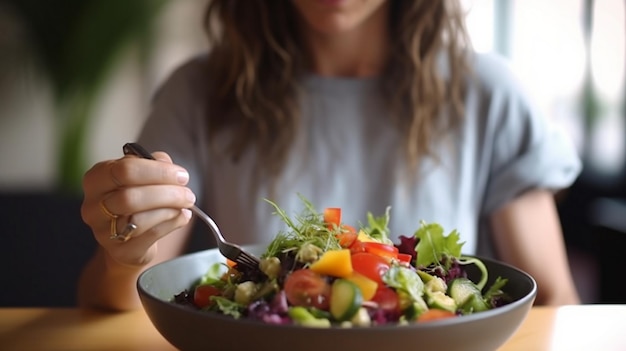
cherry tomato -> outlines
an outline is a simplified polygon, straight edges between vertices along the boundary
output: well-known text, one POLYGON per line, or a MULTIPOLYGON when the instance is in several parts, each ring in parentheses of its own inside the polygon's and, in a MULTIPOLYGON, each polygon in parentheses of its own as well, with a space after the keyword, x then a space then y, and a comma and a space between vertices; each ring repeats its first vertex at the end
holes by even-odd
POLYGON ((301 269, 293 272, 286 277, 284 285, 285 292, 288 302, 296 306, 313 307, 328 311, 329 305, 329 300, 331 288, 330 284, 319 274, 307 269, 301 269))
POLYGON ((386 286, 379 285, 379 286, 371 300, 377 303, 380 309, 387 311, 400 312, 400 304, 398 294, 392 289, 386 286))
POLYGON ((388 261, 384 258, 374 254, 367 252, 359 252, 352 254, 351 258, 353 269, 357 272, 373 280, 382 285, 383 283, 381 276, 390 268, 388 261))
POLYGON ((456 317, 456 316, 457 315, 452 312, 444 310, 438 309, 431 309, 419 315, 417 319, 418 322, 423 322, 442 319, 456 317))
POLYGON ((217 296, 221 295, 221 291, 217 287, 210 285, 198 285, 194 290, 194 303, 197 307, 202 308, 207 306, 211 303, 210 296, 217 296))

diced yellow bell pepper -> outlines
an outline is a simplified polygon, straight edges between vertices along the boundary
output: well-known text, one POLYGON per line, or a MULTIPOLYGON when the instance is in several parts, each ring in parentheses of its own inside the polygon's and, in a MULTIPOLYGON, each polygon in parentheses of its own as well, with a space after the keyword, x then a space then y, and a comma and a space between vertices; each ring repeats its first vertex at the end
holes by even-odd
POLYGON ((343 249, 339 250, 333 250, 327 251, 316 261, 311 264, 309 268, 316 273, 335 277, 344 278, 350 276, 353 272, 351 257, 351 253, 349 249, 343 249))
POLYGON ((360 230, 358 234, 357 239, 362 242, 378 242, 377 240, 371 237, 362 230, 360 230))
POLYGON ((360 289, 364 300, 368 301, 372 299, 376 292, 379 284, 375 281, 355 271, 348 277, 344 279, 349 280, 356 284, 360 289))

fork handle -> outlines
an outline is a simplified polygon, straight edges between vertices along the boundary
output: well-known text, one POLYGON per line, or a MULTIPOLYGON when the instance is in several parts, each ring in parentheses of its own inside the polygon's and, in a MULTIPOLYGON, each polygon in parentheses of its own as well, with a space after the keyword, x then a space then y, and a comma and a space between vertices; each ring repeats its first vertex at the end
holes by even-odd
POLYGON ((155 159, 149 151, 148 151, 142 146, 137 143, 131 142, 127 143, 123 146, 123 151, 125 155, 134 155, 147 159, 155 160, 155 159))

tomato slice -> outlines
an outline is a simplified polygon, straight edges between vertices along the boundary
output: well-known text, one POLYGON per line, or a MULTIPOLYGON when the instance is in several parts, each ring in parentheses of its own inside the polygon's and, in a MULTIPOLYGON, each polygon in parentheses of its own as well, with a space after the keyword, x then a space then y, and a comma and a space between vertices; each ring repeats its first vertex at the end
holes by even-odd
POLYGON ((342 234, 348 234, 353 235, 358 238, 358 234, 356 228, 350 225, 345 224, 341 224, 341 230, 340 230, 342 234))
POLYGON ((388 259, 392 259, 398 258, 398 250, 395 246, 382 243, 378 242, 364 242, 363 244, 365 251, 379 256, 388 259))
POLYGON ((341 208, 329 207, 324 210, 323 215, 323 219, 327 226, 330 230, 333 230, 341 225, 341 208))
POLYGON ((387 260, 380 256, 367 252, 358 252, 351 255, 353 270, 373 280, 382 285, 383 283, 382 279, 382 275, 388 270, 390 266, 387 260))
POLYGON ((396 291, 386 286, 379 285, 379 286, 371 300, 372 301, 377 303, 380 309, 385 311, 396 312, 400 312, 400 304, 399 297, 396 291))
POLYGON ((365 252, 365 249, 362 242, 358 238, 348 247, 350 250, 352 254, 360 253, 361 252, 365 252))
POLYGON ((300 269, 289 274, 285 280, 284 287, 286 297, 289 303, 295 306, 312 307, 324 310, 328 310, 329 306, 329 300, 331 289, 330 284, 319 274, 308 269, 300 269))
POLYGON ((349 233, 341 233, 343 234, 339 234, 336 236, 339 241, 340 246, 343 248, 347 248, 351 247, 353 243, 357 240, 357 236, 355 234, 349 233))
POLYGON ((197 307, 202 308, 207 306, 211 304, 210 296, 217 296, 221 295, 221 291, 217 287, 210 285, 198 285, 194 290, 194 295, 193 297, 194 303, 197 307))
POLYGON ((355 228, 349 225, 341 225, 341 229, 339 234, 336 235, 336 237, 339 241, 339 244, 344 248, 349 248, 357 239, 358 235, 355 228))

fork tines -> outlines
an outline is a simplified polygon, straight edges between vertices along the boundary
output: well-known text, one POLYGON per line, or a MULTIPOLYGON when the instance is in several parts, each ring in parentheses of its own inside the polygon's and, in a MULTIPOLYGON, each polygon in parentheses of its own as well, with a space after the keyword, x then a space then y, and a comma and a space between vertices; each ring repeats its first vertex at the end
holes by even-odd
POLYGON ((236 262, 242 264, 246 265, 252 268, 258 268, 259 262, 258 258, 255 257, 245 251, 242 250, 237 257, 236 262))

